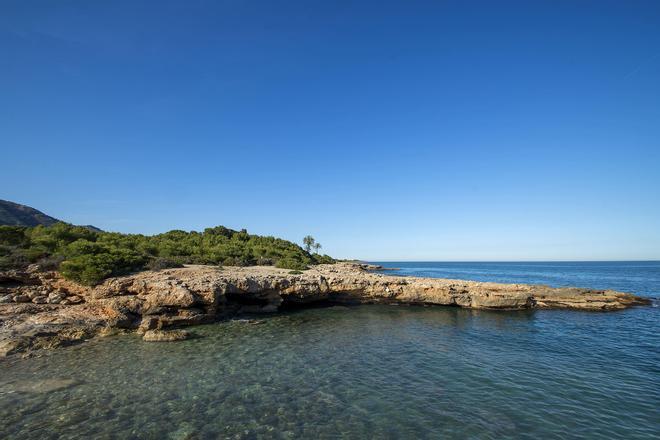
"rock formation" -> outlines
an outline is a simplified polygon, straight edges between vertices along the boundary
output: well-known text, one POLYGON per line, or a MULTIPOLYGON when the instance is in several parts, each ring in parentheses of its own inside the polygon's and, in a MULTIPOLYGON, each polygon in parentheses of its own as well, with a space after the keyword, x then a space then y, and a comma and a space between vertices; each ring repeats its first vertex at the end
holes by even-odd
POLYGON ((118 329, 135 330, 145 335, 145 340, 169 340, 184 339, 184 333, 162 332, 164 328, 210 322, 242 313, 272 313, 287 307, 297 307, 316 302, 339 303, 401 303, 415 305, 438 305, 502 310, 561 308, 585 310, 618 310, 649 301, 632 295, 609 290, 596 290, 577 288, 553 288, 535 285, 487 283, 457 280, 392 276, 369 272, 372 267, 353 263, 339 263, 332 265, 319 265, 299 274, 267 266, 221 268, 209 266, 189 266, 184 268, 143 272, 128 276, 109 279, 94 288, 84 287, 63 279, 55 272, 38 272, 36 268, 23 272, 12 271, 0 273, 0 355, 22 352, 68 344, 118 329))

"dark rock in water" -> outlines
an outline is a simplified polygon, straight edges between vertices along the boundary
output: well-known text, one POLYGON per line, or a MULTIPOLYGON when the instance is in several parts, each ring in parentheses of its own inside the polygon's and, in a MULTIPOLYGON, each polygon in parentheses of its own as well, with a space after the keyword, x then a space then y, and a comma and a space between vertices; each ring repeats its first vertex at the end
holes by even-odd
POLYGON ((240 323, 256 325, 261 324, 265 322, 264 320, 252 319, 234 319, 233 322, 240 323))

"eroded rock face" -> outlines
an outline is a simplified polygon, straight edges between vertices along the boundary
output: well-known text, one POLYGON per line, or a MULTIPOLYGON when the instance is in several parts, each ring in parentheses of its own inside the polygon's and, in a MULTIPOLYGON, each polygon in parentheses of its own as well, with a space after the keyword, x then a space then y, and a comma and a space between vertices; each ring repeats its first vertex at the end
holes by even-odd
POLYGON ((286 270, 269 267, 228 268, 220 269, 209 266, 192 266, 155 272, 151 271, 110 279, 95 288, 84 287, 64 280, 56 272, 0 275, 0 280, 5 280, 0 293, 0 355, 71 344, 112 328, 135 329, 147 339, 161 337, 163 328, 209 322, 241 313, 273 313, 284 307, 323 301, 335 303, 396 303, 455 306, 484 309, 568 308, 586 310, 616 310, 648 302, 633 295, 613 291, 514 284, 483 283, 458 280, 387 276, 370 272, 363 265, 344 263, 332 265, 321 265, 294 276, 286 270))

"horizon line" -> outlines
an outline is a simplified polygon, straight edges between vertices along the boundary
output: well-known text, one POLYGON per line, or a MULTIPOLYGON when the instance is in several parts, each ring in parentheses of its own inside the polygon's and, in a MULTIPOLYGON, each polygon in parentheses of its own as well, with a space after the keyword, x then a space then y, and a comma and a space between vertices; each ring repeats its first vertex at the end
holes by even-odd
POLYGON ((362 261, 378 263, 562 263, 560 262, 569 263, 607 262, 660 262, 660 259, 631 259, 619 260, 613 259, 591 260, 512 260, 407 260, 394 260, 372 259, 360 259, 357 261, 362 261))

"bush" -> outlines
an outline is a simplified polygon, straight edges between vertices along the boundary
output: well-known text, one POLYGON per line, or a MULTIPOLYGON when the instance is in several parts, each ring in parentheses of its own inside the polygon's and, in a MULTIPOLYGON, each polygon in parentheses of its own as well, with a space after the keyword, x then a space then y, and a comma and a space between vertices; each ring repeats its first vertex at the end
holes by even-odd
POLYGON ((289 258, 283 258, 276 263, 276 267, 285 269, 300 270, 304 270, 308 269, 307 265, 299 261, 289 258))
POLYGON ((303 272, 299 270, 293 270, 289 272, 288 273, 292 275, 296 275, 303 274, 303 272))
POLYGON ((17 249, 18 250, 13 250, 7 255, 0 257, 0 269, 4 270, 15 269, 23 269, 27 267, 31 262, 25 254, 25 250, 17 249))
POLYGON ((232 257, 227 257, 227 258, 223 260, 222 265, 225 266, 246 266, 247 264, 242 260, 238 258, 232 257))
POLYGON ((14 266, 13 262, 10 257, 6 256, 0 256, 0 270, 8 270, 13 268, 14 266))
POLYGON ((145 267, 150 270, 156 271, 171 268, 180 268, 184 265, 180 262, 169 258, 157 257, 158 258, 153 258, 147 263, 145 267))
POLYGON ((60 267, 62 275, 67 278, 85 285, 94 285, 98 284, 107 277, 121 275, 129 273, 135 270, 143 269, 145 261, 144 257, 125 250, 119 250, 109 253, 102 253, 94 255, 83 255, 68 259, 62 263, 60 267))
POLYGON ((0 227, 0 243, 10 246, 17 246, 23 244, 28 240, 25 235, 26 227, 20 226, 8 226, 4 225, 0 227))
POLYGON ((331 257, 327 255, 321 255, 315 254, 314 256, 313 254, 314 262, 317 264, 334 264, 335 260, 331 257))
POLYGON ((261 266, 271 266, 273 265, 273 261, 271 258, 259 257, 256 261, 256 265, 261 266))
POLYGON ((56 255, 52 255, 43 258, 37 261, 38 266, 40 271, 54 271, 58 270, 61 264, 64 260, 63 256, 56 255))
POLYGON ((112 266, 106 262, 92 255, 87 255, 64 261, 60 267, 62 275, 66 278, 82 284, 91 286, 99 283, 104 279, 112 274, 112 266))

